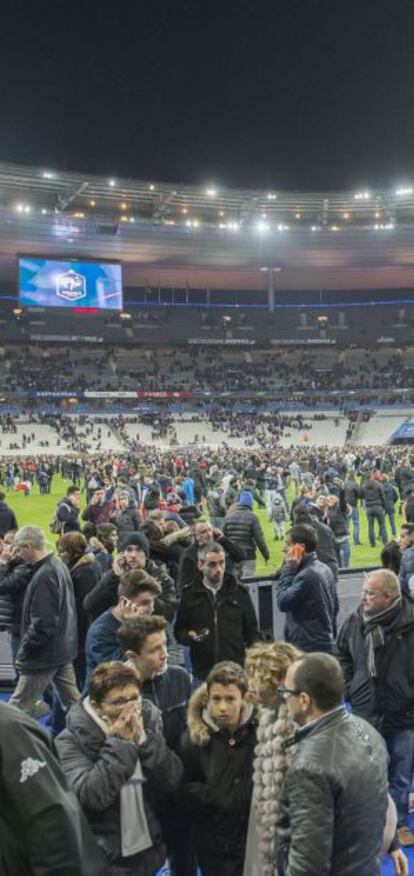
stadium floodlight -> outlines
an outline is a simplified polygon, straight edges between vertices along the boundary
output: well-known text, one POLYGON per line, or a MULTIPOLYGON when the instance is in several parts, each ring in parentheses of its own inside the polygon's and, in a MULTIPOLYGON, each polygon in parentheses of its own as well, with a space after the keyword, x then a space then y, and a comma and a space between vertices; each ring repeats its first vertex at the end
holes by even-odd
POLYGON ((260 233, 265 233, 269 231, 270 230, 270 226, 266 222, 260 221, 256 224, 256 230, 260 233))
POLYGON ((206 191, 206 195, 209 197, 216 197, 217 193, 217 190, 214 188, 208 188, 206 191))
POLYGON ((108 181, 108 185, 111 187, 115 187, 116 183, 115 179, 111 179, 108 181))
POLYGON ((152 191, 156 190, 155 189, 155 188, 154 184, 150 184, 149 186, 149 190, 152 191))
POLYGON ((47 209, 43 208, 41 211, 42 215, 46 215, 47 213, 47 209))
POLYGON ((270 200, 275 200, 277 199, 277 195, 273 193, 268 193, 267 197, 269 201, 270 200))
POLYGON ((56 176, 56 174, 50 171, 43 171, 42 175, 44 179, 54 179, 56 176))
POLYGON ((405 186, 407 187, 402 187, 396 190, 395 194, 400 197, 410 195, 414 194, 413 193, 413 188, 410 186, 405 186))
POLYGON ((356 200, 368 200, 372 197, 368 191, 362 191, 360 192, 355 193, 354 198, 356 200))
POLYGON ((332 225, 330 229, 332 232, 336 232, 340 231, 340 227, 336 225, 332 225))

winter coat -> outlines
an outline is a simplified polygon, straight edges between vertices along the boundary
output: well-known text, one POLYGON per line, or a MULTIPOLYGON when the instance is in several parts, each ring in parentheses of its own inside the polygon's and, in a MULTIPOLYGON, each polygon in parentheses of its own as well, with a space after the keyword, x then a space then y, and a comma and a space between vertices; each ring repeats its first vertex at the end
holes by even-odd
POLYGON ((52 554, 48 555, 32 567, 33 574, 27 587, 23 606, 21 630, 21 640, 17 656, 19 666, 24 674, 40 673, 54 669, 74 660, 77 654, 77 620, 75 600, 70 574, 66 566, 52 554))
POLYGON ((82 653, 85 649, 85 642, 90 618, 84 607, 84 600, 86 596, 94 587, 99 582, 101 575, 101 570, 93 555, 85 552, 69 569, 73 585, 75 599, 77 618, 78 640, 78 651, 82 653))
POLYGON ((62 525, 61 528, 61 535, 65 534, 69 532, 80 531, 80 525, 78 520, 80 509, 71 504, 69 497, 65 497, 58 503, 56 514, 57 518, 62 525))
POLYGON ((361 490, 367 514, 371 511, 374 512, 381 508, 385 509, 385 500, 382 486, 376 480, 369 479, 363 483, 361 490))
MULTIPOLYGON (((84 608, 94 619, 104 611, 116 605, 118 600, 118 586, 121 579, 111 570, 104 574, 96 586, 86 597, 84 601, 84 608)), ((155 613, 163 616, 170 622, 174 617, 177 599, 173 579, 168 575, 163 567, 148 559, 145 565, 145 571, 150 575, 155 578, 162 588, 162 595, 155 600, 155 613)))
POLYGON ((188 712, 188 727, 182 739, 181 756, 184 768, 184 781, 179 794, 184 800, 195 826, 195 844, 201 867, 205 861, 208 874, 217 872, 222 876, 242 876, 248 822, 253 784, 252 779, 254 750, 256 742, 256 718, 252 705, 244 705, 241 726, 233 733, 218 727, 207 712, 207 685, 202 685, 191 697, 188 712))
POLYGON ((298 748, 288 771, 282 794, 282 808, 278 823, 279 849, 278 861, 280 873, 294 876, 380 876, 380 856, 387 813, 388 761, 385 745, 379 734, 363 720, 347 713, 342 706, 325 715, 314 723, 300 727, 289 742, 298 744, 298 748))
POLYGON ((287 563, 282 568, 277 586, 276 598, 279 609, 286 614, 285 639, 303 651, 320 651, 333 652, 336 633, 336 618, 339 608, 339 602, 333 573, 325 564, 316 559, 316 554, 307 554, 298 569, 287 563))
POLYGON ((33 572, 32 567, 23 563, 19 558, 6 564, 0 565, 0 628, 4 628, 11 629, 13 633, 18 635, 20 631, 22 612, 25 593, 33 572))
POLYGON ((224 521, 223 530, 224 534, 235 543, 244 551, 246 560, 255 559, 257 547, 266 561, 269 559, 269 553, 261 525, 257 516, 249 507, 237 504, 235 511, 229 514, 224 521))
POLYGON ((84 694, 88 691, 89 678, 94 668, 104 662, 123 659, 123 654, 120 643, 117 637, 118 630, 121 625, 121 621, 114 615, 111 608, 97 617, 91 624, 87 633, 85 646, 86 668, 84 694))
POLYGON ((139 511, 133 506, 129 506, 128 508, 118 511, 111 515, 110 521, 116 525, 118 537, 121 538, 126 534, 134 531, 138 531, 142 521, 139 511))
POLYGON ((337 582, 338 576, 339 567, 337 553, 336 541, 335 536, 330 527, 319 519, 317 515, 311 514, 312 518, 312 525, 316 531, 318 540, 316 551, 317 559, 322 563, 326 564, 331 570, 337 582))
POLYGON ((210 590, 204 586, 201 573, 198 573, 194 583, 185 589, 178 607, 174 633, 178 642, 190 647, 191 662, 195 676, 204 680, 214 664, 223 660, 232 660, 243 666, 246 648, 259 638, 257 619, 248 590, 230 575, 225 574, 223 584, 214 598, 210 590), (196 642, 187 635, 189 631, 199 632, 209 629, 209 633, 201 642, 196 642))
POLYGON ((414 605, 404 598, 397 621, 388 634, 385 627, 385 643, 378 653, 379 657, 378 676, 374 679, 369 676, 367 665, 367 648, 363 632, 362 609, 361 607, 347 617, 339 632, 337 643, 338 655, 346 679, 346 697, 352 705, 353 712, 374 724, 382 733, 412 729, 414 725, 414 605))
POLYGON ((361 489, 357 482, 353 479, 349 479, 344 482, 345 497, 347 504, 353 507, 358 507, 358 501, 360 501, 362 497, 361 489))
POLYGON ((66 778, 57 758, 50 735, 22 711, 0 701, 0 795, 2 803, 0 814, 0 876, 85 876, 111 876, 74 794, 68 790, 66 778))
POLYGON ((2 501, 0 503, 0 538, 3 538, 4 535, 11 530, 18 530, 18 525, 16 517, 14 511, 8 506, 6 502, 2 501))
MULTIPOLYGON (((187 586, 191 585, 198 573, 198 567, 197 565, 199 544, 195 540, 183 553, 180 562, 178 581, 178 586, 180 593, 187 586)), ((234 542, 225 536, 222 536, 214 540, 223 547, 226 557, 226 561, 225 568, 227 573, 232 573, 234 563, 239 563, 245 559, 244 551, 234 542)))
POLYGON ((412 582, 409 581, 414 575, 414 545, 402 552, 399 573, 399 579, 403 593, 411 598, 414 598, 414 577, 412 582))
POLYGON ((163 724, 163 733, 168 747, 179 754, 180 740, 186 726, 186 713, 191 691, 191 679, 186 670, 179 666, 172 665, 167 667, 166 671, 145 682, 142 688, 142 696, 152 702, 160 711, 163 724))
POLYGON ((111 864, 128 867, 133 876, 149 876, 157 871, 165 861, 166 853, 157 814, 157 810, 164 795, 174 792, 179 785, 182 775, 182 766, 176 755, 167 748, 162 732, 160 712, 149 702, 143 699, 142 708, 145 740, 141 745, 113 736, 105 736, 103 731, 87 712, 81 702, 72 707, 68 715, 66 728, 57 738, 56 742, 61 763, 69 784, 79 800, 100 846, 111 864), (131 858, 121 858, 120 793, 123 784, 132 776, 139 759, 145 779, 143 786, 144 809, 153 846, 131 858))
POLYGON ((398 501, 399 497, 397 489, 393 483, 389 482, 381 485, 383 491, 385 503, 385 508, 386 512, 394 512, 396 502, 398 501))

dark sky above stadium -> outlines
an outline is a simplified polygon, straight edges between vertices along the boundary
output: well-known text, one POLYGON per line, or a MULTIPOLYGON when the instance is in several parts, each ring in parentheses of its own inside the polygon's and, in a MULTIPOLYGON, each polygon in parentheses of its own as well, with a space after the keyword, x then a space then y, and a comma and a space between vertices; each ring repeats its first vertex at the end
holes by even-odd
POLYGON ((414 0, 98 0, 4 0, 0 18, 0 159, 59 169, 192 183, 314 190, 402 184, 414 180, 414 0))

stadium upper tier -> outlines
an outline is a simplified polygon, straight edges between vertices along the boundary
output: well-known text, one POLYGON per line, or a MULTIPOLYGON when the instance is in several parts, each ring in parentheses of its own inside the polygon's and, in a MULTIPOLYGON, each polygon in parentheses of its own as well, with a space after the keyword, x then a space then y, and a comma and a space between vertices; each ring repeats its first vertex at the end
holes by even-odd
POLYGON ((397 190, 310 193, 220 188, 212 185, 194 186, 104 177, 0 164, 0 291, 15 291, 15 257, 18 252, 117 259, 124 265, 124 285, 128 289, 166 285, 171 288, 267 290, 269 269, 277 269, 276 287, 285 290, 335 290, 400 289, 414 286, 414 190, 409 184, 397 190))

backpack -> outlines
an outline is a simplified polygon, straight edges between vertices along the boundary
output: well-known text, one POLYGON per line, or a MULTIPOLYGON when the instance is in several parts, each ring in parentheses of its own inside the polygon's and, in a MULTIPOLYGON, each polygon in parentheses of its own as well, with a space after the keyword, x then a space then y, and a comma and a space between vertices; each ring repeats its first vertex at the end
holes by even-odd
POLYGON ((69 505, 66 503, 61 502, 49 524, 49 529, 52 534, 56 534, 61 535, 63 534, 64 522, 59 519, 58 515, 59 507, 64 504, 67 509, 70 510, 69 505))
POLYGON ((51 533, 61 535, 62 533, 63 524, 61 520, 60 522, 56 511, 55 513, 49 524, 49 529, 51 533))

